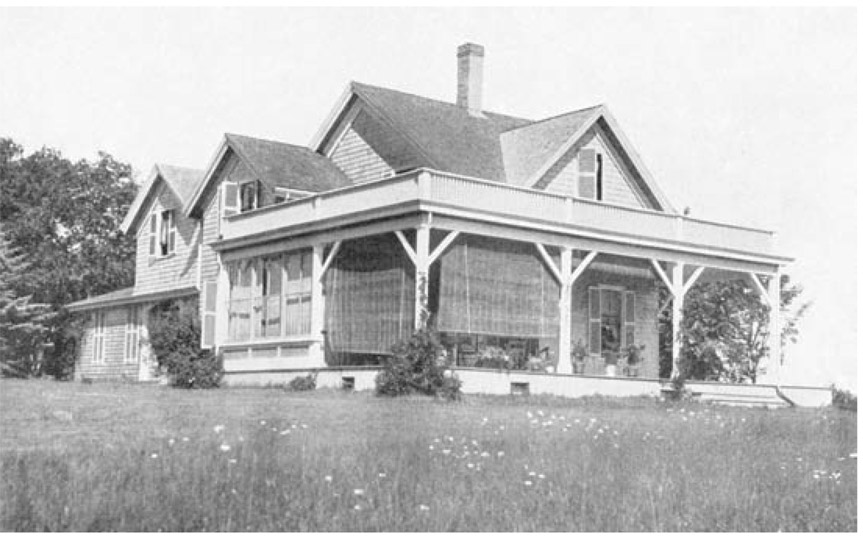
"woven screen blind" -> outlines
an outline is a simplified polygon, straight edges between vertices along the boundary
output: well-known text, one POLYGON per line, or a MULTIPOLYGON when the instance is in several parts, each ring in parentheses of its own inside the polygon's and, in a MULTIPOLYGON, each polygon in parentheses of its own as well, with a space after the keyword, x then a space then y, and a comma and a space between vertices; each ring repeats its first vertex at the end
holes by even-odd
POLYGON ((438 327, 440 331, 524 337, 554 337, 559 330, 558 319, 559 286, 547 269, 532 245, 478 237, 466 237, 461 239, 441 257, 440 297, 438 317, 438 327))
POLYGON ((393 234, 389 234, 344 242, 327 272, 324 283, 325 303, 325 326, 330 349, 339 352, 381 354, 389 353, 394 344, 410 336, 413 328, 414 297, 415 287, 414 267, 393 234))

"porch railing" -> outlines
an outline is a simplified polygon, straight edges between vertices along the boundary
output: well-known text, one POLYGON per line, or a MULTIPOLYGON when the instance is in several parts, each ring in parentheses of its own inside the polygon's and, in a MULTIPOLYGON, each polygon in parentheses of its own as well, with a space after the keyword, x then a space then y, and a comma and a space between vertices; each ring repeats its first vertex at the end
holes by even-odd
POLYGON ((472 212, 480 216, 504 217, 549 225, 560 225, 584 231, 626 236, 666 243, 677 243, 764 255, 773 255, 772 232, 735 225, 713 222, 643 209, 587 200, 474 178, 422 169, 389 178, 343 188, 227 217, 222 224, 222 235, 225 240, 236 239, 275 229, 317 222, 367 212, 373 213, 411 203, 424 203, 443 212, 457 210, 472 212))

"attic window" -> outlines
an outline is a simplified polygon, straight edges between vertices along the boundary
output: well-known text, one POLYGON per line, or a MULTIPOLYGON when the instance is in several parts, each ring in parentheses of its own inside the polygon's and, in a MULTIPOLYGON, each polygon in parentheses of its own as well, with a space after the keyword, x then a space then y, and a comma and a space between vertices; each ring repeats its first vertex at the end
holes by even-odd
POLYGON ((250 182, 241 183, 239 192, 240 198, 240 212, 244 212, 256 209, 259 207, 259 199, 260 189, 258 181, 248 181, 250 182))
POLYGON ((603 200, 603 158, 602 154, 591 148, 583 148, 578 153, 578 173, 577 196, 593 200, 603 200))
POLYGON ((171 209, 160 212, 155 212, 150 215, 149 244, 149 252, 150 256, 158 256, 162 257, 167 256, 173 253, 175 249, 176 237, 176 225, 174 213, 171 209))

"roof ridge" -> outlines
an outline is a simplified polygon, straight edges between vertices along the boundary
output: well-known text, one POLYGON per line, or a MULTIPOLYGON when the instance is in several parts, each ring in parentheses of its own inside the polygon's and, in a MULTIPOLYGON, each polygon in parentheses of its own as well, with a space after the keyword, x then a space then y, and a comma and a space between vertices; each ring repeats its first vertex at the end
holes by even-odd
MULTIPOLYGON (((361 87, 365 86, 371 88, 388 91, 441 104, 450 106, 455 108, 462 109, 458 104, 446 101, 404 91, 365 83, 353 80, 349 83, 354 90, 357 86, 361 87)), ((505 118, 530 122, 532 123, 535 121, 530 119, 497 112, 485 109, 480 110, 484 114, 489 114, 500 117, 505 118)))
POLYGON ((311 151, 309 147, 305 145, 296 144, 289 142, 267 138, 263 138, 255 136, 245 135, 237 133, 231 133, 225 132, 224 134, 226 138, 240 138, 270 143, 279 144, 286 146, 289 146, 294 148, 310 150, 311 151))
POLYGON ((512 128, 502 132, 501 134, 508 133, 520 129, 524 129, 547 122, 562 118, 568 116, 594 109, 605 108, 606 106, 604 102, 599 104, 563 113, 536 121, 531 122, 530 124, 512 128))

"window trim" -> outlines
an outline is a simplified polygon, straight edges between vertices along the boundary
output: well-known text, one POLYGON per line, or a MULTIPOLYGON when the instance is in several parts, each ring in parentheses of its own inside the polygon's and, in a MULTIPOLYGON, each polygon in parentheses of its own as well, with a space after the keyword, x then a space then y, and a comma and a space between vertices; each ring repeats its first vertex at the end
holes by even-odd
POLYGON ((140 306, 133 305, 127 308, 126 318, 124 345, 124 354, 123 359, 124 363, 137 363, 140 358, 140 306))
POLYGON ((105 356, 104 352, 105 344, 105 314, 104 310, 96 310, 93 314, 93 339, 92 362, 94 364, 105 364, 105 356))
POLYGON ((237 205, 239 214, 255 210, 261 207, 260 199, 261 195, 261 191, 260 182, 257 180, 247 180, 249 181, 237 182, 238 188, 237 193, 238 199, 238 203, 237 205), (253 191, 254 195, 252 207, 248 208, 244 208, 243 195, 244 188, 249 185, 253 185, 253 191))

